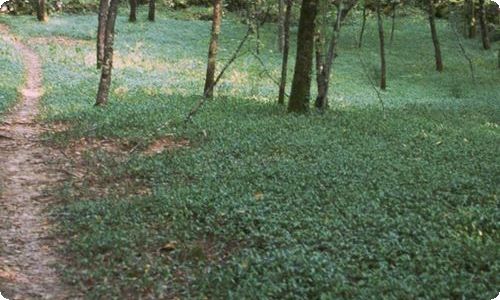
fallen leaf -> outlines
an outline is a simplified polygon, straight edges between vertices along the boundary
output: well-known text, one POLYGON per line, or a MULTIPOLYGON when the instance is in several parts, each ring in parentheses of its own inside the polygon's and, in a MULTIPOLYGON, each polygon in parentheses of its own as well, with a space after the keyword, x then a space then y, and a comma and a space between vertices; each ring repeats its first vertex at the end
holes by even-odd
POLYGON ((160 248, 160 251, 164 251, 169 252, 175 250, 177 245, 177 241, 171 241, 167 243, 160 248))
POLYGON ((264 198, 264 194, 260 192, 258 192, 254 194, 254 196, 255 200, 259 201, 263 199, 264 198))

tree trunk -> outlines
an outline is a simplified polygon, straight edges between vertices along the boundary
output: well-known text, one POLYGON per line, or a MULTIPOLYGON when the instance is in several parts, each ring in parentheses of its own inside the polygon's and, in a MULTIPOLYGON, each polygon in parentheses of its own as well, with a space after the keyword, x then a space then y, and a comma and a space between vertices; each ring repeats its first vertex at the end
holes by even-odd
POLYGON ((218 47, 218 41, 221 28, 222 16, 222 0, 213 0, 213 15, 210 46, 209 44, 208 60, 206 76, 204 91, 204 97, 209 98, 213 98, 213 93, 215 81, 215 76, 216 66, 218 47))
POLYGON ((129 22, 136 22, 137 18, 137 0, 129 0, 130 6, 129 22))
POLYGON ((392 44, 394 36, 395 27, 396 11, 397 4, 398 3, 394 2, 392 4, 392 22, 391 29, 390 40, 390 44, 392 44))
POLYGON ((475 16, 475 11, 474 0, 466 0, 464 4, 465 15, 466 27, 465 25, 466 33, 467 37, 473 39, 471 38, 475 38, 477 29, 476 21, 475 16))
POLYGON ((316 45, 317 53, 317 73, 318 95, 316 99, 315 106, 319 109, 323 110, 328 108, 328 94, 330 82, 331 71, 335 57, 336 57, 337 42, 340 34, 341 23, 342 17, 342 1, 337 8, 337 15, 336 20, 333 27, 334 31, 332 35, 330 40, 326 60, 323 54, 317 52, 322 52, 322 43, 323 38, 319 37, 317 40, 321 43, 320 45, 316 45))
POLYGON ((386 69, 385 50, 384 33, 382 16, 381 15, 381 5, 380 0, 378 0, 377 7, 377 16, 379 36, 380 52, 381 63, 380 88, 383 90, 387 89, 386 88, 386 69))
POLYGON ((259 55, 260 55, 260 46, 261 42, 260 27, 260 21, 261 20, 257 19, 256 26, 256 54, 259 55))
POLYGON ((283 105, 284 103, 285 94, 287 79, 288 66, 288 62, 290 42, 290 27, 292 10, 293 4, 293 0, 287 0, 286 5, 286 9, 283 26, 284 33, 283 34, 283 47, 282 66, 280 83, 278 103, 283 105))
POLYGON ((155 22, 155 9, 156 5, 155 4, 155 0, 149 0, 149 5, 148 20, 153 22, 154 20, 155 22))
POLYGON ((96 102, 95 106, 101 106, 106 104, 108 100, 109 93, 111 82, 112 65, 113 57, 113 52, 114 34, 119 0, 111 0, 109 8, 108 13, 106 24, 105 35, 105 44, 104 59, 101 72, 101 76, 98 90, 96 102))
POLYGON ((38 21, 45 22, 47 21, 46 5, 46 1, 44 0, 38 0, 37 11, 37 17, 38 21))
POLYGON ((436 70, 442 73, 443 69, 443 65, 440 47, 439 39, 438 39, 436 27, 435 22, 435 15, 434 0, 427 0, 428 2, 428 7, 429 21, 431 32, 435 53, 435 58, 436 70))
POLYGON ((470 3, 470 14, 471 18, 470 21, 471 21, 469 29, 469 38, 475 38, 477 33, 477 28, 476 9, 475 5, 474 0, 471 0, 470 3))
POLYGON ((289 112, 297 112, 302 113, 308 111, 310 98, 311 76, 313 61, 314 38, 315 30, 315 20, 317 12, 318 0, 303 0, 301 8, 300 18, 298 32, 297 52, 295 68, 291 94, 288 109, 289 112))
POLYGON ((100 0, 99 10, 98 17, 97 43, 97 68, 100 69, 102 64, 104 60, 106 29, 106 24, 109 7, 109 0, 100 0))
POLYGON ((359 48, 363 47, 362 46, 362 42, 365 29, 367 15, 366 12, 366 5, 363 5, 362 20, 362 25, 359 38, 358 47, 359 48))
POLYGON ((484 3, 484 0, 479 0, 479 6, 480 12, 479 10, 480 24, 481 34, 482 38, 483 48, 486 50, 490 49, 491 47, 488 34, 488 28, 486 22, 486 15, 484 3))
POLYGON ((278 51, 283 54, 285 39, 285 0, 277 0, 279 1, 279 5, 278 18, 279 18, 278 23, 278 51))
POLYGON ((316 100, 316 107, 318 107, 318 103, 319 101, 320 95, 324 94, 325 88, 324 84, 325 84, 324 78, 325 72, 324 67, 325 69, 325 57, 324 50, 325 38, 322 32, 323 27, 321 29, 318 23, 315 36, 315 50, 316 72, 316 78, 318 93, 316 100))

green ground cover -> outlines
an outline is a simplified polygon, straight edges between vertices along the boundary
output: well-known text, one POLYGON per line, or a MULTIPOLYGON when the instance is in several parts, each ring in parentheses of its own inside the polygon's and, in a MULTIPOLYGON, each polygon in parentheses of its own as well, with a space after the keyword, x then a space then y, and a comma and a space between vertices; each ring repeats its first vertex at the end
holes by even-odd
POLYGON ((23 79, 23 71, 21 62, 19 57, 15 55, 15 50, 1 38, 0 41, 0 110, 0 121, 3 113, 16 101, 18 89, 23 79))
MULTIPOLYGON (((157 23, 128 24, 123 16, 118 19, 117 55, 111 104, 102 110, 92 107, 99 78, 94 63, 95 16, 53 16, 48 24, 41 25, 26 17, 0 18, 24 39, 43 36, 61 36, 79 40, 69 46, 50 42, 33 44, 44 60, 44 121, 72 124, 67 131, 48 135, 50 142, 60 146, 81 138, 121 139, 139 147, 125 160, 102 151, 88 151, 85 162, 97 177, 80 185, 68 183, 60 191, 62 203, 53 211, 59 222, 58 232, 69 240, 63 251, 67 256, 66 279, 84 291, 89 299, 145 295, 167 298, 251 299, 280 298, 370 298, 457 298, 492 299, 498 293, 500 265, 499 244, 499 123, 500 93, 494 52, 481 51, 477 42, 463 41, 476 67, 476 84, 471 83, 466 60, 461 56, 455 38, 445 22, 438 22, 446 67, 443 74, 434 73, 432 46, 426 21, 422 16, 398 21, 395 40, 388 51, 388 91, 383 93, 383 110, 367 76, 376 77, 378 53, 375 22, 370 18, 364 47, 357 50, 355 37, 360 25, 352 20, 345 28, 333 79, 332 109, 323 114, 312 113, 307 116, 288 115, 275 104, 276 87, 250 52, 239 59, 219 88, 217 100, 208 103, 188 126, 181 121, 201 94, 209 29, 209 22, 168 18, 160 13, 157 23), (156 138, 170 135, 189 140, 190 146, 152 156, 141 155, 141 150, 156 138), (109 188, 105 194, 91 192, 96 180, 109 188), (148 194, 137 194, 137 186, 150 188, 148 194), (361 68, 360 56, 367 67, 361 68)), ((222 61, 229 56, 246 29, 242 24, 227 20, 222 33, 222 61)), ((270 26, 264 30, 263 60, 270 74, 278 76, 280 57, 274 50, 274 31, 270 26)))

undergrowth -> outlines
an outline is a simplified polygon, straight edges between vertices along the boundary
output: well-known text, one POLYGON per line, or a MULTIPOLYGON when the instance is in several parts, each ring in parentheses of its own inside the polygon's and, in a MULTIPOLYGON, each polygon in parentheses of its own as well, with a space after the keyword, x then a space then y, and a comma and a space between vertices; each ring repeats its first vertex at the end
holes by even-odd
MULTIPOLYGON (((378 62, 376 24, 370 18, 363 49, 355 48, 359 22, 349 21, 343 33, 332 82, 332 108, 324 114, 290 115, 276 105, 276 87, 265 73, 278 77, 280 57, 274 50, 274 28, 264 27, 262 54, 267 73, 248 52, 235 63, 219 87, 217 99, 207 104, 189 125, 182 120, 201 94, 209 29, 209 22, 166 18, 162 14, 155 23, 128 24, 123 16, 118 19, 117 52, 111 103, 103 109, 92 108, 98 80, 93 57, 95 18, 91 16, 56 16, 46 25, 35 24, 32 18, 5 18, 21 38, 60 36, 77 39, 72 47, 48 41, 34 45, 44 59, 45 90, 43 115, 45 122, 70 124, 69 130, 48 135, 49 141, 61 148, 81 138, 126 140, 139 147, 124 159, 102 151, 88 152, 88 167, 100 182, 117 184, 130 191, 82 194, 71 181, 60 190, 62 204, 54 209, 59 233, 70 240, 63 250, 67 254, 66 279, 83 290, 89 299, 147 295, 157 298, 261 299, 270 298, 314 299, 359 298, 457 298, 492 299, 498 292, 500 266, 498 192, 500 178, 498 151, 500 145, 498 72, 494 53, 480 50, 478 41, 463 41, 476 66, 476 84, 472 83, 454 36, 444 22, 438 22, 446 72, 434 73, 432 45, 425 19, 418 16, 398 21, 394 42, 388 50, 388 91, 382 94, 385 110, 380 105, 367 76, 372 76, 378 62), (157 138, 170 135, 189 140, 189 146, 151 156, 141 154, 142 149, 157 138), (138 195, 131 181, 138 182, 149 190, 138 195), (360 56, 370 70, 361 68, 360 56)), ((221 60, 227 59, 246 29, 232 20, 223 24, 221 60)), ((247 50, 254 50, 253 40, 247 50)))

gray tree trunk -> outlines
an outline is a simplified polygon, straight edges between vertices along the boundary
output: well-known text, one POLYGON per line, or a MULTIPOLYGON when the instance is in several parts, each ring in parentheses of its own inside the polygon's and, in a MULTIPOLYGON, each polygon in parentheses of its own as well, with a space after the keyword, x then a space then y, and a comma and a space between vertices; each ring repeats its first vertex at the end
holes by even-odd
POLYGON ((100 69, 104 60, 104 54, 105 50, 104 48, 105 44, 106 30, 106 23, 108 14, 109 6, 109 0, 100 0, 98 18, 97 42, 97 47, 96 51, 97 55, 97 68, 100 69))
POLYGON ((280 83, 278 103, 283 105, 284 103, 286 87, 287 80, 288 66, 289 51, 290 43, 290 30, 291 16, 293 4, 293 0, 287 0, 286 4, 286 8, 284 22, 284 37, 283 35, 284 40, 282 62, 282 66, 280 83))
POLYGON ((218 41, 220 33, 221 28, 222 16, 222 0, 213 0, 213 15, 211 35, 211 39, 209 47, 207 69, 205 82, 204 93, 204 97, 209 98, 213 98, 213 93, 215 82, 215 77, 217 57, 218 47, 218 41))
POLYGON ((105 105, 108 101, 109 93, 111 82, 112 65, 113 59, 113 54, 114 34, 119 0, 111 0, 110 4, 106 23, 105 38, 105 45, 104 58, 101 70, 101 76, 97 96, 96 102, 95 106, 101 106, 105 105))
POLYGON ((303 113, 309 111, 310 91, 312 76, 313 57, 315 26, 315 21, 317 10, 318 0, 303 0, 301 9, 298 33, 297 52, 295 68, 291 94, 288 109, 289 112, 296 112, 303 113))

